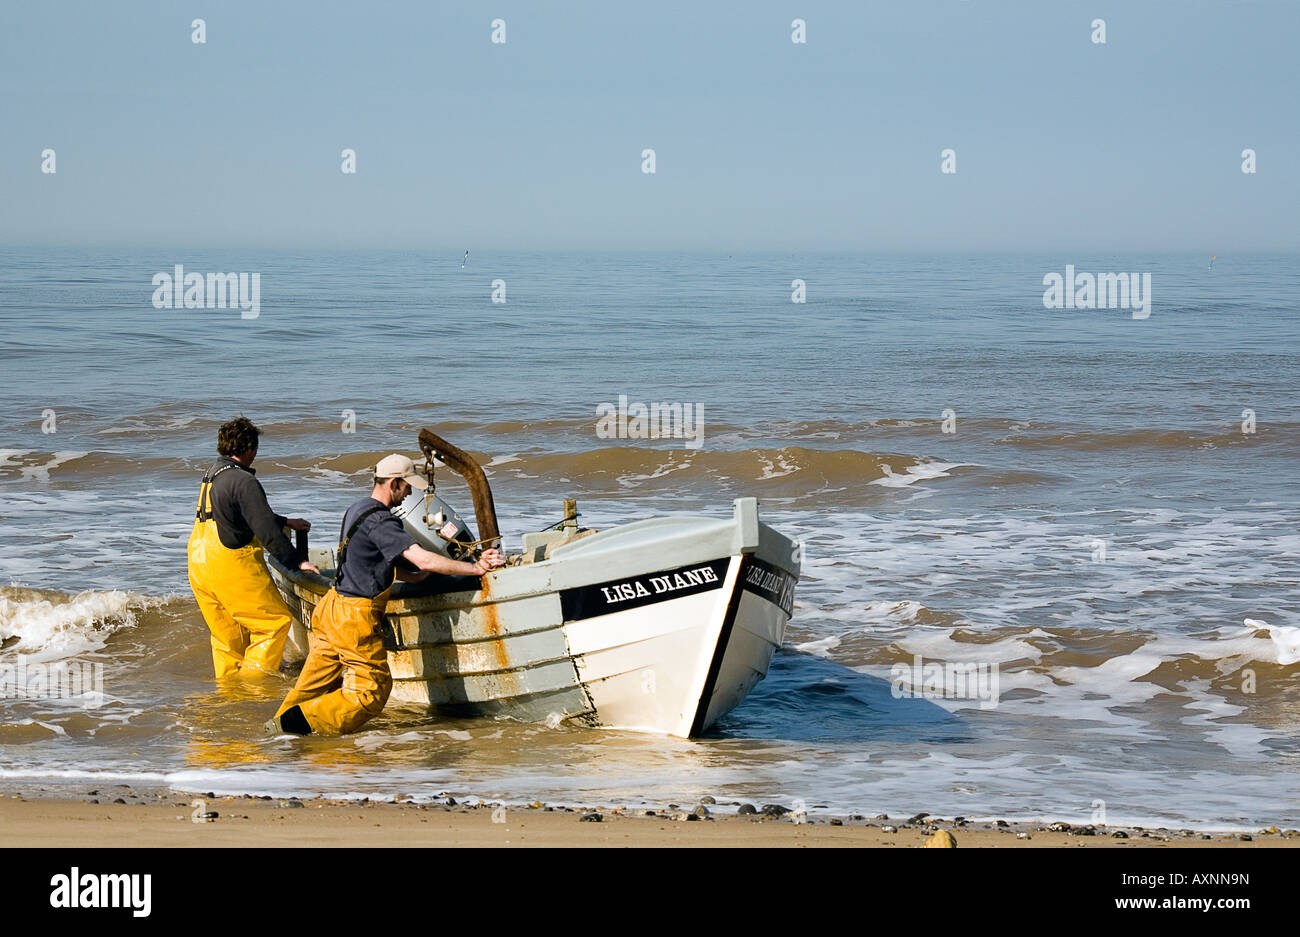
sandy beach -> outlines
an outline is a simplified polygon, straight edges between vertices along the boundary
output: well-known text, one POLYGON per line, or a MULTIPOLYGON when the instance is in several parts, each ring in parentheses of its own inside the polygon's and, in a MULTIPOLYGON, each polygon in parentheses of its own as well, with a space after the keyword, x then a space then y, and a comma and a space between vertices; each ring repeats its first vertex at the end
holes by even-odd
POLYGON ((779 815, 722 813, 703 804, 653 814, 607 805, 585 807, 511 806, 481 803, 348 802, 247 797, 196 797, 115 786, 78 799, 34 799, 18 793, 0 797, 0 845, 7 847, 295 847, 348 845, 366 847, 868 847, 916 848, 924 846, 939 831, 947 831, 961 848, 1271 848, 1300 846, 1300 831, 1265 830, 1248 833, 1109 827, 1060 829, 1061 824, 1005 824, 950 818, 860 818, 779 815))

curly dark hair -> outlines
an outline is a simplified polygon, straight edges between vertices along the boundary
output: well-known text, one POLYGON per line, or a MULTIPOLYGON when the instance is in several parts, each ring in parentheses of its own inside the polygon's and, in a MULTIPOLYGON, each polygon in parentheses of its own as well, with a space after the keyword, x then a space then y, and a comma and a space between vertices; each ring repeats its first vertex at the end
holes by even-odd
POLYGON ((247 418, 242 415, 221 425, 218 432, 217 453, 224 456, 233 456, 257 447, 258 439, 262 431, 247 418))

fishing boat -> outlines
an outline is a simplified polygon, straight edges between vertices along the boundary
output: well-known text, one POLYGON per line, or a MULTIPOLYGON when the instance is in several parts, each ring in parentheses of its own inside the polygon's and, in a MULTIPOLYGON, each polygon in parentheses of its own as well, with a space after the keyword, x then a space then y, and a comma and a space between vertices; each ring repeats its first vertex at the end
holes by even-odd
MULTIPOLYGON (((598 531, 579 528, 575 502, 565 501, 564 519, 551 529, 523 534, 521 551, 506 551, 507 564, 478 578, 432 575, 419 584, 396 583, 387 606, 384 635, 394 685, 390 700, 426 705, 445 715, 504 715, 526 721, 568 722, 685 737, 697 737, 738 704, 765 675, 789 619, 800 569, 798 544, 760 521, 755 498, 735 498, 730 517, 658 516, 598 531)), ((481 466, 468 454, 424 428, 418 436, 429 487, 393 509, 418 544, 467 561, 501 541, 490 488, 481 466), (439 463, 464 476, 473 498, 478 536, 435 491, 434 472, 439 463)), ((288 651, 305 657, 310 616, 333 580, 334 550, 310 550, 301 539, 299 545, 324 574, 289 569, 268 556, 271 575, 294 616, 288 651)))

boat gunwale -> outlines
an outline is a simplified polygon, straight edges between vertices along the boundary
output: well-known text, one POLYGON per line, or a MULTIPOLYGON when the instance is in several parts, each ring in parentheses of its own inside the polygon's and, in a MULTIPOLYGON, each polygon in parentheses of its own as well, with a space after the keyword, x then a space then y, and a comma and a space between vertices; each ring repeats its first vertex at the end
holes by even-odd
MULTIPOLYGON (((586 566, 581 555, 570 560, 563 555, 537 563, 506 567, 484 574, 488 589, 461 589, 424 595, 391 597, 385 614, 423 614, 484 606, 556 594, 569 589, 588 587, 607 580, 599 562, 595 563, 589 574, 578 577, 572 583, 556 587, 549 576, 540 582, 527 584, 515 592, 503 591, 515 577, 513 573, 527 570, 542 571, 572 564, 575 568, 586 566)), ((290 570, 268 555, 267 562, 273 573, 290 585, 301 600, 318 601, 333 585, 332 579, 324 575, 302 570, 290 570)), ((781 557, 771 555, 771 551, 756 546, 738 551, 731 550, 699 561, 707 562, 757 554, 762 561, 780 568, 798 578, 800 573, 789 568, 790 564, 781 557)), ((674 567, 658 567, 631 574, 623 578, 655 574, 674 567)), ((760 521, 760 528, 790 543, 794 541, 760 521)))

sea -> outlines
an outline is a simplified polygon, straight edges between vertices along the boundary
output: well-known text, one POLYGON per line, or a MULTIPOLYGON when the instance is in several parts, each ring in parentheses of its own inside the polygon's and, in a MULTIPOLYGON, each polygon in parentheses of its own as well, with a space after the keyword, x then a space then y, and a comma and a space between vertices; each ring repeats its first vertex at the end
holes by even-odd
MULTIPOLYGON (((1300 257, 1286 254, 677 253, 201 250, 8 246, 0 260, 0 789, 64 789, 72 797, 115 783, 224 794, 660 807, 699 802, 796 805, 812 815, 930 815, 1237 830, 1300 824, 1300 257), (486 465, 507 546, 561 519, 563 498, 577 498, 583 525, 601 529, 662 514, 729 516, 734 497, 757 496, 762 520, 805 545, 793 616, 766 679, 703 738, 688 739, 496 718, 450 718, 396 704, 350 737, 264 738, 261 732, 293 676, 217 686, 203 621, 187 585, 186 546, 201 474, 213 458, 218 425, 242 413, 265 429, 255 467, 277 512, 310 519, 316 544, 330 542, 345 506, 367 493, 368 467, 390 451, 416 455, 418 429, 429 426, 486 465), (159 275, 183 271, 258 274, 258 308, 191 308, 159 297, 159 275), (1149 307, 1044 304, 1051 274, 1150 273, 1149 307), (619 438, 599 431, 599 414, 620 403, 691 405, 699 437, 619 438), (62 662, 99 682, 52 700, 14 677, 62 662), (980 695, 926 675, 964 669, 985 681, 980 695)), ((468 490, 447 472, 437 490, 470 518, 468 490)))

